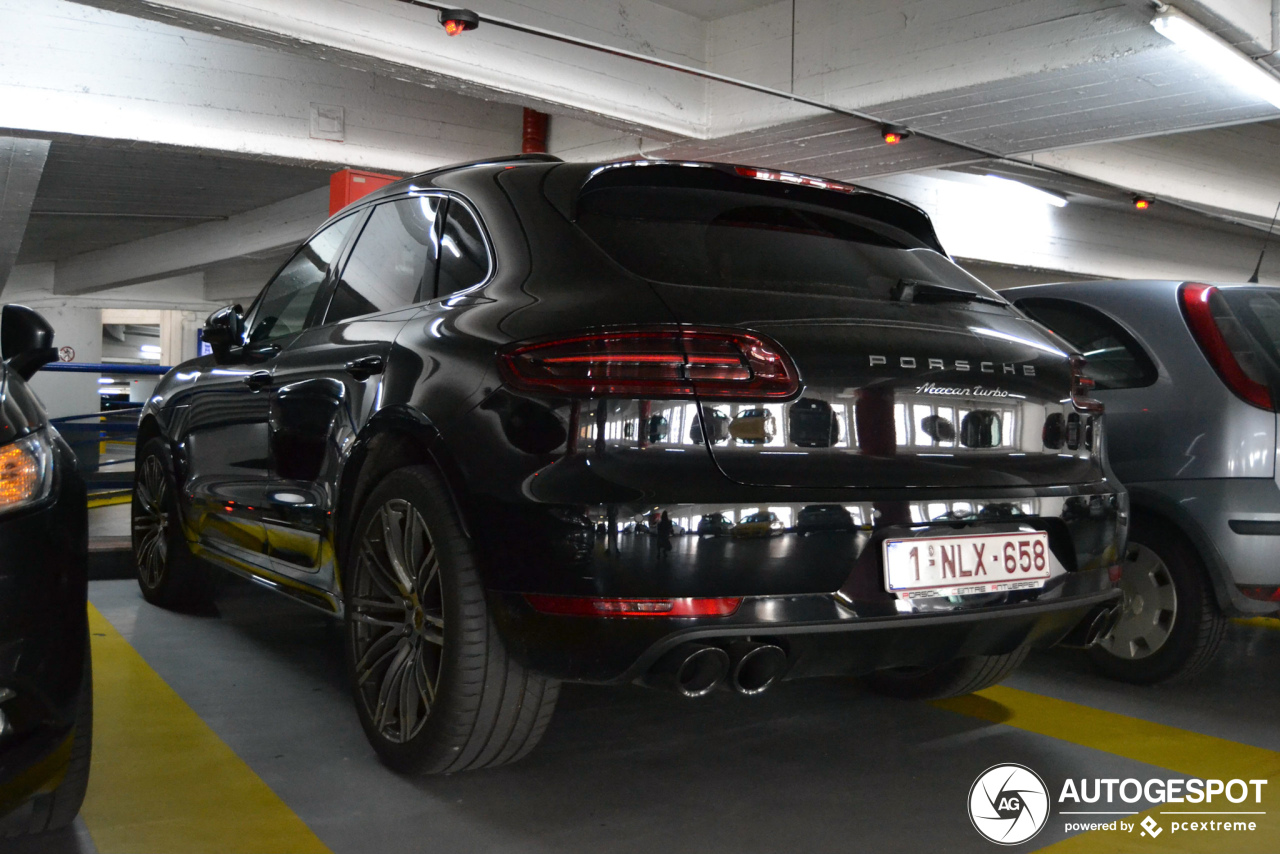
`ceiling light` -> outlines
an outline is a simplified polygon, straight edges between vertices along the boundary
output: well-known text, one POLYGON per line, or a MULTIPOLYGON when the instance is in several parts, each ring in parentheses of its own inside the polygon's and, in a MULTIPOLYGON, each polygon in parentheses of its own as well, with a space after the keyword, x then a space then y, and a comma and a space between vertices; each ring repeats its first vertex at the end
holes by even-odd
POLYGON ((885 143, 889 145, 897 145, 912 134, 910 131, 900 128, 888 126, 882 127, 882 138, 885 143))
POLYGON ((1169 7, 1157 16, 1150 23, 1157 32, 1177 45, 1208 70, 1230 82, 1243 91, 1280 109, 1280 80, 1228 43, 1176 9, 1169 7))
POLYGON ((448 35, 452 37, 477 28, 480 22, 479 16, 473 11, 466 9, 442 9, 439 14, 439 20, 448 35))
POLYGON ((1024 183, 988 173, 984 178, 992 187, 1008 193, 1015 194, 1027 200, 1033 200, 1059 208, 1064 207, 1068 204, 1068 200, 1057 194, 1042 190, 1024 183))
POLYGON ((141 345, 139 349, 141 354, 145 356, 150 356, 159 357, 162 351, 160 345, 141 345))

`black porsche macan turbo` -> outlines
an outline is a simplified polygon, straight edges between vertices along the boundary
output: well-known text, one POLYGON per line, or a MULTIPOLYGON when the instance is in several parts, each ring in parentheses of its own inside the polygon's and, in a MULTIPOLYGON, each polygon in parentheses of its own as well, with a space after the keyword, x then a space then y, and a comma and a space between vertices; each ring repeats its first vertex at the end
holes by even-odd
POLYGON ((721 686, 756 694, 778 679, 840 674, 865 676, 878 690, 916 698, 968 692, 1001 680, 1031 648, 1105 632, 1119 594, 1114 585, 1125 536, 1126 496, 1105 465, 1101 413, 1065 346, 947 259, 924 212, 891 197, 823 179, 710 163, 622 162, 588 166, 528 155, 437 170, 391 185, 338 213, 295 253, 250 308, 215 311, 203 332, 214 353, 174 368, 142 413, 134 504, 136 562, 145 597, 164 606, 190 605, 212 591, 202 558, 343 618, 355 706, 371 743, 392 767, 441 773, 511 762, 533 748, 550 720, 561 680, 666 685, 693 697, 721 686), (705 516, 735 536, 695 536, 705 516))

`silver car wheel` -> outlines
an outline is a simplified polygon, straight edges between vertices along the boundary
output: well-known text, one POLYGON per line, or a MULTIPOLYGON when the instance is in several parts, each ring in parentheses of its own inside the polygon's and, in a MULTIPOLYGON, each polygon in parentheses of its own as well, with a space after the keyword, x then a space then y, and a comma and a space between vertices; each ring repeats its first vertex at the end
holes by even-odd
POLYGON ((1141 544, 1131 543, 1128 559, 1124 563, 1120 584, 1123 595, 1121 614, 1113 630, 1099 641, 1099 647, 1120 658, 1135 660, 1148 657, 1163 647, 1172 632, 1177 612, 1177 594, 1169 569, 1155 552, 1141 544))
POLYGON ((165 476, 161 460, 153 454, 145 459, 136 482, 132 522, 135 560, 142 580, 150 588, 156 588, 163 579, 168 557, 168 534, 169 515, 166 509, 168 494, 168 482, 165 476))
POLYGON ((348 614, 358 694, 372 723, 383 738, 395 743, 409 742, 426 724, 438 692, 444 652, 443 592, 436 553, 423 519, 410 502, 398 498, 384 503, 366 529, 359 544, 348 602, 348 614))

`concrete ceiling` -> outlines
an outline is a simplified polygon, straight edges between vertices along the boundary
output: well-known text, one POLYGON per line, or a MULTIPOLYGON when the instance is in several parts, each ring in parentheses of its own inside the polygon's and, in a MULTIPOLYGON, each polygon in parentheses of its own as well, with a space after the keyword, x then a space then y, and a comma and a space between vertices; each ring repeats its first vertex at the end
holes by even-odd
POLYGON ((51 144, 18 257, 18 264, 52 261, 228 217, 326 186, 333 170, 169 149, 152 145, 122 145, 114 142, 59 140, 51 144))
POLYGON ((775 4, 779 0, 655 0, 656 5, 667 7, 706 21, 714 20, 775 4))
MULTIPOLYGON (((1233 85, 1155 32, 1149 0, 614 0, 606 4, 559 0, 486 0, 482 27, 455 40, 443 35, 432 11, 393 0, 350 0, 310 5, 304 18, 291 0, 48 0, 36 8, 23 0, 0 0, 0 50, 13 74, 0 81, 0 130, 54 140, 19 260, 26 264, 57 260, 58 293, 86 293, 167 276, 203 276, 206 298, 245 295, 323 208, 314 193, 338 163, 406 174, 447 162, 510 152, 518 147, 519 105, 552 112, 552 150, 572 160, 648 156, 727 160, 865 182, 903 193, 953 225, 945 225, 973 259, 1102 275, 1176 274, 1182 264, 1200 277, 1246 272, 1280 195, 1280 110, 1233 85), (1016 252, 963 227, 967 189, 949 172, 1002 174, 1067 195, 1072 203, 1043 242, 1016 252), (319 138, 307 120, 319 104, 346 112, 342 140, 319 138), (917 135, 891 148, 880 139, 881 121, 909 126, 917 135), (1135 219, 1129 202, 1135 192, 1161 199, 1150 215, 1135 219), (263 237, 264 220, 275 210, 287 223, 263 237)), ((1269 0, 1172 0, 1178 8, 1258 62, 1274 65, 1269 0)))

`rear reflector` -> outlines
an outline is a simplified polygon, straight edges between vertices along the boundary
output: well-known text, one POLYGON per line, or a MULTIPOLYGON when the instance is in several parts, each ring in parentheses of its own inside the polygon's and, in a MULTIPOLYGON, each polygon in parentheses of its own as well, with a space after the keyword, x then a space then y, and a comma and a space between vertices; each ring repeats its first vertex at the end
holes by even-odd
POLYGON ((1239 589, 1244 596, 1251 599, 1269 602, 1280 602, 1280 587, 1274 586, 1246 586, 1240 585, 1239 589))
POLYGON ((525 600, 540 613, 556 615, 595 617, 714 617, 729 616, 736 612, 742 601, 741 597, 722 598, 627 599, 525 594, 525 600))
POLYGON ((786 399, 799 392, 799 380, 795 366, 779 345, 757 334, 730 330, 674 326, 666 327, 609 329, 515 346, 499 355, 505 382, 518 391, 586 397, 617 396, 666 399, 685 398, 786 399))
POLYGON ((1180 287, 1181 305, 1188 326, 1207 359, 1232 392, 1248 403, 1269 411, 1274 411, 1270 392, 1261 373, 1253 364, 1255 354, 1249 336, 1214 286, 1187 282, 1180 287))

